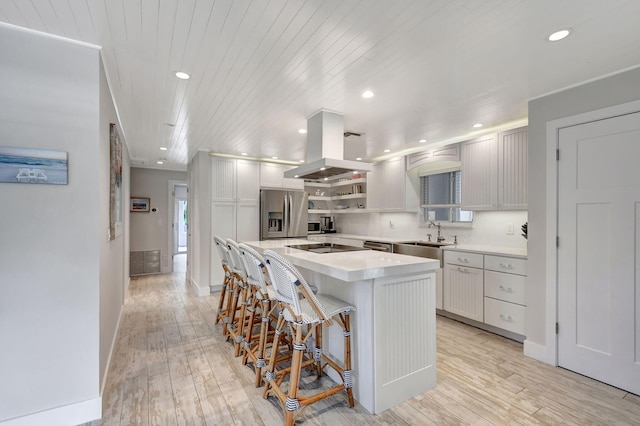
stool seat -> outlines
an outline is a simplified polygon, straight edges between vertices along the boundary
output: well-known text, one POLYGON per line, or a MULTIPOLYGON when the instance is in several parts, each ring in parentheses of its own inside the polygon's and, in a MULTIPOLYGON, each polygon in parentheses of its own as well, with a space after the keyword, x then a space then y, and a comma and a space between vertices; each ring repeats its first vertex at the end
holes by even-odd
MULTIPOLYGON (((353 311, 357 308, 354 306, 332 296, 324 294, 315 294, 315 296, 324 309, 325 313, 329 318, 342 313, 353 311)), ((298 320, 287 308, 283 311, 285 320, 291 322, 300 320, 305 324, 311 324, 320 323, 324 321, 317 313, 312 305, 305 299, 301 299, 299 302, 301 311, 298 320)))

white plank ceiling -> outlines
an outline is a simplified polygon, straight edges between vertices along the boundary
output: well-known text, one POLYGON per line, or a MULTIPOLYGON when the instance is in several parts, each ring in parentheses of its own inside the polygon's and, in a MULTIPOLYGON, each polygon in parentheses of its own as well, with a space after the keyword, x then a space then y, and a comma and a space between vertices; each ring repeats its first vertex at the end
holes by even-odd
POLYGON ((640 64, 640 0, 625 0, 252 0, 0 0, 0 21, 101 46, 105 67, 134 165, 182 170, 198 150, 271 158, 292 161, 304 160, 306 137, 297 130, 306 127, 306 118, 322 107, 346 114, 345 129, 364 133, 360 138, 347 138, 344 158, 381 159, 385 148, 395 155, 463 139, 477 133, 470 125, 483 122, 483 131, 527 119, 527 100, 640 64), (567 39, 553 44, 546 40, 548 33, 570 26, 574 31, 567 39), (191 74, 191 80, 178 80, 174 74, 180 70, 191 74), (360 94, 370 88, 376 96, 365 100, 360 94))

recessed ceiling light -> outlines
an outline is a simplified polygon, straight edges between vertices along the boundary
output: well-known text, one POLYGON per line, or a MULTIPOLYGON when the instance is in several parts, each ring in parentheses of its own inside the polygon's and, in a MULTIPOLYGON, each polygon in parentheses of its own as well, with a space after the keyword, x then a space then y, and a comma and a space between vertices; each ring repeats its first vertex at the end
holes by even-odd
POLYGON ((246 156, 249 154, 245 152, 242 152, 241 154, 242 156, 246 156))
POLYGON ((325 167, 321 167, 320 170, 323 171, 327 169, 325 167))
POLYGON ((298 130, 298 133, 302 134, 306 134, 307 132, 307 130, 302 128, 298 130))
POLYGON ((372 91, 368 90, 364 91, 362 94, 363 99, 364 98, 370 98, 374 96, 374 93, 372 91))
POLYGON ((326 177, 322 180, 328 181, 328 179, 330 178, 326 177))
POLYGON ((169 148, 166 147, 160 147, 160 150, 165 151, 169 148))
POLYGON ((298 175, 294 175, 294 178, 298 178, 300 176, 298 175))
POLYGON ((558 41, 563 39, 570 35, 571 31, 571 29, 563 29, 553 33, 548 36, 548 40, 553 42, 554 41, 558 41))
POLYGON ((356 161, 360 161, 363 159, 361 157, 357 157, 356 160, 356 161))
POLYGON ((276 160, 279 158, 277 156, 273 156, 272 159, 276 160))
POLYGON ((162 161, 156 161, 158 162, 156 163, 161 165, 165 163, 162 161))
POLYGON ((476 123, 475 125, 474 123, 472 127, 475 128, 479 128, 483 126, 483 124, 481 123, 476 123))
POLYGON ((385 148, 384 153, 388 153, 392 151, 390 149, 386 149, 385 148))
POLYGON ((180 79, 185 80, 189 79, 190 77, 190 75, 188 73, 180 71, 179 71, 175 73, 175 76, 180 79))
POLYGON ((427 142, 426 139, 421 139, 420 138, 419 143, 426 143, 427 142))

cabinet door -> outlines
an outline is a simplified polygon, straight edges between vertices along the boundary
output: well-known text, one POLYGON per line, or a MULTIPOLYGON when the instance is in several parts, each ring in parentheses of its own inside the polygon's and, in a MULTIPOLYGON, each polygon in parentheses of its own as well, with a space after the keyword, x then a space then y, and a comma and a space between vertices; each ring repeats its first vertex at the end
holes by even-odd
POLYGON ((224 274, 219 256, 212 237, 218 235, 224 239, 229 238, 236 239, 236 203, 230 202, 213 202, 211 209, 211 266, 211 285, 221 285, 224 279, 224 274))
POLYGON ((238 203, 236 207, 237 220, 236 227, 236 240, 239 242, 255 241, 259 240, 259 221, 260 221, 258 204, 248 204, 238 203))
POLYGON ((499 187, 498 191, 499 201, 499 209, 504 210, 527 210, 528 157, 528 132, 527 127, 525 127, 498 134, 499 152, 499 162, 498 177, 499 187))
POLYGON ((283 169, 281 165, 273 163, 260 163, 260 187, 267 188, 282 188, 284 181, 283 169))
POLYGON ((405 211, 406 174, 405 161, 403 156, 398 158, 385 161, 384 184, 384 209, 392 211, 405 211))
POLYGON ((467 210, 497 210, 498 204, 498 176, 497 165, 498 159, 497 138, 495 133, 476 140, 464 143, 461 148, 462 192, 462 207, 467 210))
POLYGON ((446 264, 444 270, 444 310, 465 317, 482 322, 484 318, 483 305, 483 270, 481 269, 446 264))
POLYGON ((259 205, 260 169, 260 164, 256 162, 241 160, 237 160, 236 176, 236 201, 240 203, 254 204, 259 205))
POLYGON ((236 159, 215 158, 215 157, 211 159, 212 193, 212 201, 221 202, 234 202, 236 198, 236 159))
POLYGON ((382 209, 384 200, 384 162, 380 162, 373 164, 373 170, 367 173, 367 182, 366 201, 367 209, 382 209))

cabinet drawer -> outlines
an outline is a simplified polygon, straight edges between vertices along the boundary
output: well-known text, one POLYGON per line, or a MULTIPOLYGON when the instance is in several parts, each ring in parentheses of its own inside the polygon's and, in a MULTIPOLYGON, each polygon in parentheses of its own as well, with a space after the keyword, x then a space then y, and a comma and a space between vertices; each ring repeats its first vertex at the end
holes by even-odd
POLYGON ((486 255, 484 269, 491 270, 501 272, 505 272, 522 275, 526 275, 526 259, 514 258, 500 256, 486 255))
POLYGON ((520 305, 484 297, 484 323, 519 334, 524 335, 525 331, 525 317, 526 307, 520 305))
POLYGON ((521 275, 508 274, 485 270, 484 273, 484 295, 492 298, 514 303, 525 305, 525 283, 526 277, 521 275))
POLYGON ((483 268, 483 255, 481 254, 458 251, 445 250, 444 255, 444 263, 473 267, 478 268, 483 268))

